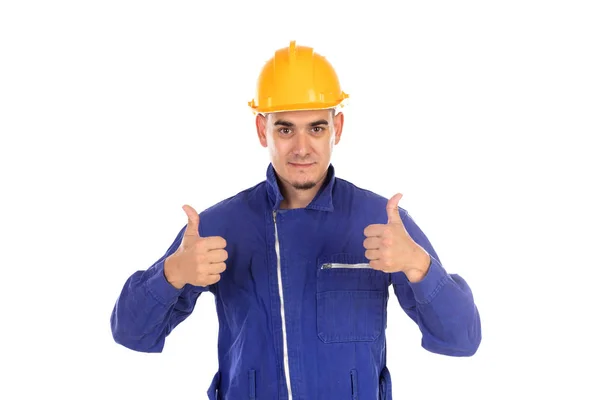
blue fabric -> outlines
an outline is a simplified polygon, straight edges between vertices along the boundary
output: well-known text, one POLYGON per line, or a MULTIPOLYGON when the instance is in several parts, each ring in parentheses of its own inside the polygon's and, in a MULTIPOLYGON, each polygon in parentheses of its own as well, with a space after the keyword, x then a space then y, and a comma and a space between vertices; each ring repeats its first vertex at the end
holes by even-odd
POLYGON ((210 399, 288 399, 287 369, 293 400, 338 399, 391 399, 391 375, 386 366, 386 343, 387 307, 390 285, 403 310, 417 324, 422 334, 422 347, 432 352, 450 356, 472 356, 478 348, 481 338, 479 314, 469 286, 459 275, 447 273, 429 240, 404 208, 399 207, 400 216, 409 234, 431 256, 431 265, 425 278, 417 283, 410 283, 404 273, 385 273, 369 268, 363 245, 365 226, 376 223, 387 223, 386 198, 335 177, 334 167, 330 165, 326 182, 310 205, 303 209, 283 210, 278 208, 282 199, 272 164, 268 166, 266 180, 201 212, 200 236, 222 236, 227 240, 227 268, 217 284, 206 287, 185 286, 180 291, 168 283, 164 275, 164 260, 180 246, 185 225, 164 255, 146 270, 135 272, 126 282, 111 314, 111 324, 114 340, 127 348, 142 352, 162 352, 168 334, 192 312, 199 295, 210 291, 215 297, 219 322, 218 369, 207 392, 210 399), (274 211, 280 248, 281 279, 286 330, 283 326, 275 241, 274 211), (287 368, 284 358, 284 330, 287 344, 287 368), (338 268, 321 268, 333 262, 338 268), (364 264, 353 268, 349 264, 364 264))

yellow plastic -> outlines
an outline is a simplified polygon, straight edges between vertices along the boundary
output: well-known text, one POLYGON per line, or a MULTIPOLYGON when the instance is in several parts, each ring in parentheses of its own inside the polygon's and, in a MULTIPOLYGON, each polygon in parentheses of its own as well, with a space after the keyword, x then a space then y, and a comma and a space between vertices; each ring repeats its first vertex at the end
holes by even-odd
POLYGON ((283 48, 276 51, 274 56, 264 65, 257 81, 255 98, 248 104, 255 113, 264 113, 288 111, 325 109, 339 106, 343 107, 343 103, 349 96, 341 90, 339 79, 334 69, 327 59, 314 51, 312 47, 296 46, 296 41, 291 41, 289 47, 283 48))

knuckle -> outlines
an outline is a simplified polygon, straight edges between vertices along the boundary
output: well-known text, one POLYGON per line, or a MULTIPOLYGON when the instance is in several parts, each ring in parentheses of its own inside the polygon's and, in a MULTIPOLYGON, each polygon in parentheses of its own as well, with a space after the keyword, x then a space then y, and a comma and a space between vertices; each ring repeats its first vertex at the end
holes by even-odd
POLYGON ((196 259, 199 264, 203 264, 207 262, 207 257, 206 253, 202 252, 196 255, 196 259))
POLYGON ((199 269, 195 271, 195 277, 194 277, 197 282, 201 282, 205 280, 206 279, 206 275, 203 270, 199 269))

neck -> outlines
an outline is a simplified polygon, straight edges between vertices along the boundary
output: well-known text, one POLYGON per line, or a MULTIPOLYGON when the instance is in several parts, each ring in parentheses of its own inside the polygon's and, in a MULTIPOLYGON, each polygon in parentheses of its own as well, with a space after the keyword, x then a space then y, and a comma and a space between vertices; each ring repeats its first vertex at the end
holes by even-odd
POLYGON ((286 209, 304 208, 310 204, 324 183, 327 174, 326 173, 312 189, 302 190, 297 189, 285 182, 280 181, 280 189, 284 199, 282 201, 279 208, 286 209))

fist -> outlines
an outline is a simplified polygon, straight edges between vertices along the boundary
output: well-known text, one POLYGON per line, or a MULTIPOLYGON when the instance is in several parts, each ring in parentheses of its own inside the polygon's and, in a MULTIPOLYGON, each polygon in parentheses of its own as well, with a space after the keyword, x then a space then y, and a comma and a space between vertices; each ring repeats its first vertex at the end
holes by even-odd
POLYGON ((190 205, 184 205, 183 209, 188 217, 188 221, 181 244, 177 251, 166 260, 165 265, 165 275, 168 281, 175 287, 179 289, 186 284, 190 284, 196 286, 207 286, 215 283, 220 280, 220 275, 226 268, 225 262, 228 257, 225 239, 219 236, 207 237, 201 237, 199 233, 199 227, 200 219, 198 214, 190 205))
POLYGON ((365 249, 365 255, 373 268, 387 273, 404 272, 412 283, 421 279, 428 269, 429 261, 429 254, 410 237, 400 217, 398 210, 398 204, 403 195, 398 193, 389 200, 386 206, 388 218, 387 224, 373 224, 366 227, 364 231, 365 239, 363 245, 365 249))

